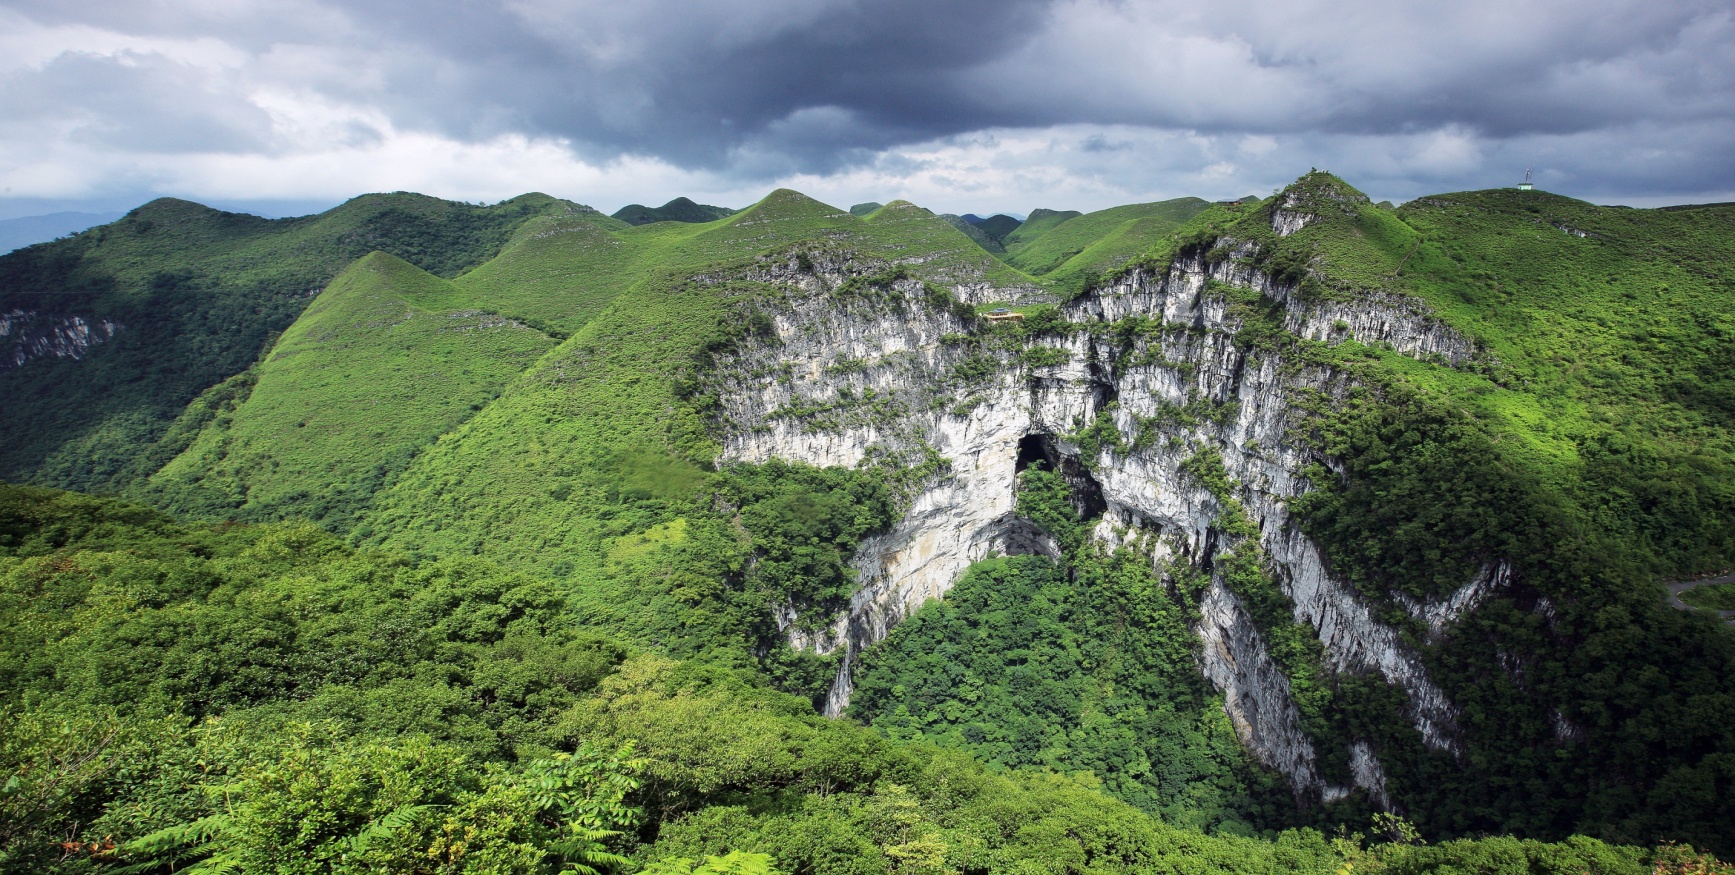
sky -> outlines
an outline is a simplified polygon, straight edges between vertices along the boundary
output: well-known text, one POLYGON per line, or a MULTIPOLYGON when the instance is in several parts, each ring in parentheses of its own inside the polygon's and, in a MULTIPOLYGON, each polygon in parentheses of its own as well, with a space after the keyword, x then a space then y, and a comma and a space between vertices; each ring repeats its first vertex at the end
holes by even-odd
POLYGON ((1315 167, 1334 172, 1379 201, 1514 184, 1532 167, 1539 188, 1596 202, 1646 206, 1735 200, 1735 3, 1725 0, 937 0, 0 0, 0 219, 63 210, 108 211, 167 195, 275 216, 313 212, 365 192, 403 190, 480 203, 537 190, 611 211, 632 201, 655 205, 677 196, 738 208, 784 186, 839 206, 904 198, 940 212, 1023 213, 1037 207, 1086 210, 1190 195, 1216 199, 1267 193, 1315 167))

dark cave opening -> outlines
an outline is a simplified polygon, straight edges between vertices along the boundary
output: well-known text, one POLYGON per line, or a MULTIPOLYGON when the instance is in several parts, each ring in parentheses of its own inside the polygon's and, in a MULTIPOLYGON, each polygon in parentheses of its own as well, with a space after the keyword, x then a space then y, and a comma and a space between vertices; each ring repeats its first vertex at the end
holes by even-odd
POLYGON ((1015 472, 1021 472, 1034 465, 1039 470, 1053 470, 1054 466, 1051 457, 1052 440, 1049 436, 1041 434, 1031 434, 1022 438, 1019 443, 1015 467, 1015 472))
POLYGON ((1091 519, 1101 515, 1107 508, 1100 485, 1088 469, 1077 458, 1062 454, 1053 435, 1039 433, 1027 435, 1020 439, 1014 471, 1021 473, 1031 468, 1042 471, 1058 471, 1069 485, 1073 504, 1083 519, 1091 519))

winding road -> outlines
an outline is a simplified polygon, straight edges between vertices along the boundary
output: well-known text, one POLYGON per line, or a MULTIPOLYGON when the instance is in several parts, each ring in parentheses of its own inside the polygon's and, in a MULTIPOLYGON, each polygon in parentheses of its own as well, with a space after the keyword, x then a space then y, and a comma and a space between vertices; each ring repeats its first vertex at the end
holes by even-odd
MULTIPOLYGON (((1669 604, 1674 608, 1685 611, 1706 610, 1689 605, 1680 598, 1682 592, 1702 586, 1735 582, 1735 572, 1700 580, 1672 582, 1666 583, 1669 604)), ((1728 624, 1735 625, 1735 610, 1714 611, 1728 624)))

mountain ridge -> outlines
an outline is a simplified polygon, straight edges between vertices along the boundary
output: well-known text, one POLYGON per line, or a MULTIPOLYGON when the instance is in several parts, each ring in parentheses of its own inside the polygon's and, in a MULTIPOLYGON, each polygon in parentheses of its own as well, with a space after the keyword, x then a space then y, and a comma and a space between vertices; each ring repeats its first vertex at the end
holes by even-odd
POLYGON ((653 208, 638 204, 630 204, 615 212, 611 217, 631 225, 641 225, 664 221, 703 223, 725 218, 739 211, 728 208, 699 204, 683 196, 674 198, 660 207, 653 208))
MULTIPOLYGON (((1720 389, 1732 379, 1730 209, 1619 211, 1540 192, 1449 192, 1382 209, 1340 178, 1315 172, 1262 201, 1213 205, 1192 198, 1075 215, 1037 210, 1001 259, 951 217, 897 200, 860 217, 785 188, 713 222, 627 223, 539 194, 483 208, 391 194, 356 198, 334 216, 258 221, 162 200, 109 227, 0 259, 0 309, 33 307, 29 331, 71 330, 47 318, 113 319, 113 337, 0 371, 9 396, 34 406, 9 432, 39 448, 8 455, 7 477, 111 489, 198 520, 268 523, 233 536, 296 539, 308 562, 351 549, 292 520, 314 519, 367 557, 424 575, 511 575, 538 590, 477 609, 475 631, 514 666, 556 632, 513 625, 532 613, 635 653, 589 705, 556 692, 569 725, 602 732, 629 712, 674 660, 754 679, 706 705, 741 721, 759 689, 860 719, 887 745, 933 745, 1013 770, 1046 769, 1191 829, 1232 832, 1344 826, 1398 811, 1431 837, 1512 833, 1555 841, 1582 831, 1629 845, 1665 836, 1726 850, 1724 769, 1735 739, 1714 717, 1735 703, 1735 650, 1715 619, 1668 607, 1656 579, 1725 567, 1735 555, 1735 414, 1720 389), (223 342, 211 362, 130 395, 111 387, 223 342), (141 418, 104 462, 80 428, 141 418), (176 304, 175 321, 141 321, 136 303, 176 304), (173 227, 189 234, 186 248, 153 238, 173 227), (369 239, 391 243, 336 262, 369 239)), ((33 682, 104 695, 103 680, 45 669, 33 682)), ((706 836, 714 814, 660 821, 665 836, 706 836)), ((661 752, 678 733, 662 723, 644 741, 661 752)), ((74 652, 58 639, 16 650, 52 654, 74 652)), ((448 689, 467 688, 470 670, 447 667, 448 689)), ((680 803, 715 813, 724 795, 680 803)), ((783 815, 743 813, 758 830, 783 815)), ((0 610, 38 610, 28 594, 0 610)))

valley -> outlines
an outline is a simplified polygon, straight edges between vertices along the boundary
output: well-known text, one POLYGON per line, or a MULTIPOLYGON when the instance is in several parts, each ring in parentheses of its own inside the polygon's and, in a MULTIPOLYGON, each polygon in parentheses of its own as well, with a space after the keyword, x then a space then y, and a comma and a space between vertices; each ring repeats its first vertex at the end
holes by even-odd
POLYGON ((553 847, 522 782, 543 780, 599 801, 592 852, 620 852, 625 869, 740 849, 769 854, 783 872, 1435 872, 1489 856, 1532 870, 1640 874, 1696 850, 1735 854, 1735 635, 1673 586, 1735 557, 1735 207, 1632 211, 1526 190, 1467 191, 1378 206, 1344 180, 1315 171, 1262 201, 1179 200, 1014 219, 939 215, 903 200, 845 211, 783 189, 740 211, 679 200, 614 215, 537 193, 482 207, 405 194, 366 195, 322 215, 273 221, 158 200, 111 224, 0 258, 0 572, 2 746, 27 795, 5 796, 7 865, 46 866, 47 835, 118 836, 121 850, 61 858, 59 871, 161 870, 303 840, 392 869, 468 829, 479 847, 553 847), (334 825, 318 841, 285 833, 289 811, 334 825), (208 800, 235 786, 252 795, 225 814, 208 800), (318 788, 346 783, 354 799, 325 803, 318 788))

